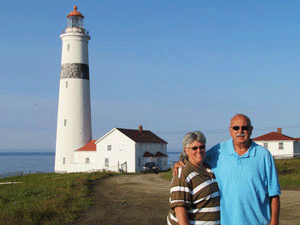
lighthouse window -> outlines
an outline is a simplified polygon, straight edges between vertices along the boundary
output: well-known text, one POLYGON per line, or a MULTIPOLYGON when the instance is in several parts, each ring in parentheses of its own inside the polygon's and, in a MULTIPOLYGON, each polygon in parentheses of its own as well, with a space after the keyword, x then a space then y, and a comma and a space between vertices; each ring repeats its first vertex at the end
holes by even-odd
POLYGON ((69 52, 70 48, 70 44, 67 44, 67 49, 69 52))
POLYGON ((68 88, 68 81, 66 81, 66 88, 68 88))
POLYGON ((67 124, 67 120, 65 118, 64 122, 64 126, 68 125, 67 124))
POLYGON ((63 164, 65 164, 65 160, 66 161, 64 156, 63 160, 63 164))

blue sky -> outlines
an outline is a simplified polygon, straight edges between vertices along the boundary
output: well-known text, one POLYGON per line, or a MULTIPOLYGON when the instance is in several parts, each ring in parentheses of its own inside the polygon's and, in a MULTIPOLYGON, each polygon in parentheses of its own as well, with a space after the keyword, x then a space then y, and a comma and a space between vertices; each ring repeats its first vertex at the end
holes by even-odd
MULTIPOLYGON (((168 151, 180 150, 181 140, 186 131, 202 130, 206 135, 210 146, 229 138, 228 126, 230 118, 237 113, 244 113, 250 117, 254 126, 253 138, 275 130, 279 127, 283 128, 283 134, 294 137, 300 137, 299 67, 300 55, 299 35, 300 31, 299 17, 300 5, 299 1, 278 0, 274 1, 248 1, 150 0, 109 0, 93 1, 77 1, 78 10, 85 16, 85 28, 89 30, 91 37, 89 44, 89 58, 91 89, 93 139, 99 138, 114 127, 137 129, 139 125, 143 125, 144 129, 151 130, 168 142, 168 151)), ((1 88, 0 103, 0 150, 55 150, 55 143, 61 49, 60 33, 66 26, 66 16, 73 9, 74 1, 65 0, 39 1, 34 0, 22 1, 11 0, 1 3, 0 14, 1 24, 0 47, 1 88)))

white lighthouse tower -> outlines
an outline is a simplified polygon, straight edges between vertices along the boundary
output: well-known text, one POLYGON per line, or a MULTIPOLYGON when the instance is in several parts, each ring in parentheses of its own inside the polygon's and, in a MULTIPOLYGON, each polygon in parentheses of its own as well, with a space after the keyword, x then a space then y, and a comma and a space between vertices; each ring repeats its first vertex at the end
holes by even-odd
POLYGON ((68 172, 70 167, 74 162, 74 151, 82 147, 92 139, 91 115, 90 96, 89 69, 88 54, 88 42, 90 39, 88 32, 83 26, 83 22, 84 16, 78 11, 76 6, 74 6, 74 10, 67 15, 67 27, 60 36, 62 40, 62 47, 61 66, 60 81, 57 126, 56 148, 55 161, 55 172, 68 172))

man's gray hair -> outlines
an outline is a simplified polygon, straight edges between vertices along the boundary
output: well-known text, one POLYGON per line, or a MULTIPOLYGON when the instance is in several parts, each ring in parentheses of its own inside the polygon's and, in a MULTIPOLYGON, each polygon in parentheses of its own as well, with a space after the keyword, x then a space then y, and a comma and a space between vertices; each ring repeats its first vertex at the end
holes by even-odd
POLYGON ((235 118, 240 116, 245 118, 247 121, 249 126, 253 126, 252 125, 250 118, 244 114, 237 114, 231 118, 230 123, 230 127, 232 123, 232 122, 235 118))
POLYGON ((185 148, 190 146, 188 145, 190 144, 194 141, 198 141, 204 144, 206 144, 206 139, 205 135, 201 132, 200 131, 196 131, 194 132, 188 132, 183 138, 182 143, 183 149, 179 157, 179 158, 181 161, 188 160, 187 154, 185 152, 185 148))

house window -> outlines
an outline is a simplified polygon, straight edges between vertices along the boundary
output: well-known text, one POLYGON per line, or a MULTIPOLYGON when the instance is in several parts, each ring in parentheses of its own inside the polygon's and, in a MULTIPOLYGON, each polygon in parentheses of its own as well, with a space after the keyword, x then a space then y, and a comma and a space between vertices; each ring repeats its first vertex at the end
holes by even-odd
POLYGON ((138 162, 138 167, 142 166, 141 165, 141 159, 139 157, 138 162))
POLYGON ((121 144, 120 147, 120 151, 123 151, 124 149, 124 144, 121 144))
POLYGON ((68 88, 68 81, 66 81, 65 86, 66 84, 66 88, 68 88))
POLYGON ((281 143, 283 142, 279 143, 279 149, 282 150, 284 149, 283 143, 281 143))
POLYGON ((111 145, 107 145, 107 151, 111 151, 112 147, 111 149, 111 145))
POLYGON ((66 161, 64 156, 63 160, 63 164, 65 164, 65 160, 66 161))
POLYGON ((109 165, 109 158, 105 158, 105 166, 108 167, 109 165))
POLYGON ((268 143, 263 143, 263 147, 267 149, 268 149, 268 143))
POLYGON ((85 161, 86 164, 89 164, 90 162, 89 158, 86 158, 85 161))
POLYGON ((65 118, 64 120, 64 126, 68 125, 67 124, 67 120, 65 118))

